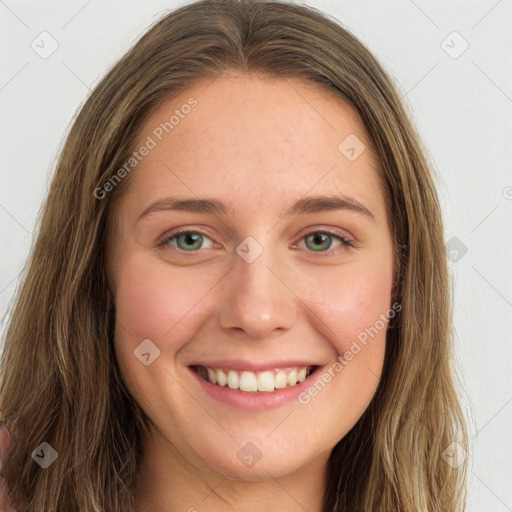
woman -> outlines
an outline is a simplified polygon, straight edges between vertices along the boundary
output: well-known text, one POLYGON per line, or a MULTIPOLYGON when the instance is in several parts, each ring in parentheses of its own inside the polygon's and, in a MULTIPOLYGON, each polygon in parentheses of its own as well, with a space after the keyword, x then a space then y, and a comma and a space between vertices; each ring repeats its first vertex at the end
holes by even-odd
POLYGON ((13 432, 13 445, 4 472, 12 500, 20 511, 204 510, 419 511, 460 511, 464 510, 467 434, 451 368, 450 302, 441 213, 430 171, 414 129, 388 76, 364 46, 335 22, 312 8, 277 2, 218 0, 196 2, 170 13, 154 25, 97 86, 74 122, 57 167, 28 270, 5 338, 0 398, 2 418, 13 432))

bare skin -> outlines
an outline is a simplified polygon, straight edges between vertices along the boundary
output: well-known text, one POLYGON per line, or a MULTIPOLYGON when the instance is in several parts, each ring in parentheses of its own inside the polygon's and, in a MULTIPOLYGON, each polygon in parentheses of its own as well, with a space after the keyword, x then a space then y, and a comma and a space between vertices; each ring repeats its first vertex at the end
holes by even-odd
POLYGON ((115 350, 127 387, 156 426, 144 442, 144 458, 140 471, 141 483, 135 491, 137 511, 243 511, 320 512, 325 483, 325 469, 330 452, 360 418, 376 391, 384 360, 386 327, 369 340, 306 404, 295 399, 254 411, 213 398, 191 366, 219 361, 287 367, 290 361, 306 362, 320 369, 303 383, 309 387, 344 354, 363 331, 376 323, 390 309, 393 278, 392 240, 383 196, 369 140, 354 109, 334 92, 297 79, 274 79, 232 74, 199 83, 158 107, 145 124, 139 136, 139 147, 151 136, 157 143, 133 170, 133 180, 115 215, 117 231, 110 265, 116 304, 115 350), (371 213, 349 207, 283 215, 297 200, 320 195, 349 196, 371 213), (159 207, 146 211, 152 204, 170 197, 218 199, 232 210, 225 213, 182 211, 159 207), (161 141, 156 139, 154 130, 192 97, 198 102, 161 141), (144 365, 133 352, 147 338, 161 351, 150 365, 144 365), (251 255, 261 247, 262 253, 250 263, 236 250, 241 244, 251 255), (338 145, 351 134, 357 151, 339 150, 338 145), (170 233, 180 226, 192 232, 194 239, 170 233), (239 450, 257 458, 257 463, 246 463, 239 450), (360 141, 367 148, 357 156, 360 141))

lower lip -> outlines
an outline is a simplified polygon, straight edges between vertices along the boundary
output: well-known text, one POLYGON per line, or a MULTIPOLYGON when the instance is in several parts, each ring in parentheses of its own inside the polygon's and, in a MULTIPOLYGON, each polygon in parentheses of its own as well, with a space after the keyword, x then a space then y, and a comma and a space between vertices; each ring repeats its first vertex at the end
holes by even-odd
POLYGON ((220 402, 243 409, 252 411, 257 410, 277 408, 298 399, 299 394, 308 389, 313 381, 310 379, 318 373, 321 367, 317 367, 304 381, 291 387, 288 387, 270 392, 246 392, 238 390, 234 390, 226 386, 222 387, 208 381, 191 368, 189 369, 193 375, 208 395, 220 402))

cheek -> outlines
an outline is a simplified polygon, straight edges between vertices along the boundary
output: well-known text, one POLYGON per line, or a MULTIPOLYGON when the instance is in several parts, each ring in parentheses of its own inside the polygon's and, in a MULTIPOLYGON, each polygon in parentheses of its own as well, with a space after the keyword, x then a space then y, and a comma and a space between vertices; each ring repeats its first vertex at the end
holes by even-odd
MULTIPOLYGON (((310 318, 315 321, 317 328, 331 344, 336 351, 330 373, 324 378, 333 380, 329 385, 335 393, 328 398, 339 404, 339 411, 352 411, 354 423, 358 415, 362 413, 374 394, 381 374, 384 361, 388 321, 396 313, 391 309, 392 269, 392 248, 384 246, 377 255, 371 254, 343 265, 313 269, 302 282, 300 295, 311 312, 310 318)), ((319 404, 328 399, 326 394, 319 404)))
POLYGON ((306 405, 308 417, 323 418, 328 410, 329 417, 322 435, 332 439, 341 439, 356 423, 368 406, 377 388, 382 371, 385 353, 387 328, 388 324, 384 319, 394 316, 391 306, 392 269, 390 258, 389 265, 361 261, 329 268, 319 268, 302 280, 300 296, 311 313, 309 317, 335 351, 331 364, 318 375, 300 398, 301 403, 306 405))
MULTIPOLYGON (((115 300, 116 309, 115 350, 124 381, 130 391, 142 408, 154 418, 163 412, 163 403, 172 410, 186 410, 191 407, 176 380, 176 355, 189 341, 205 313, 203 297, 221 276, 214 279, 205 272, 201 273, 201 279, 197 278, 197 271, 181 268, 173 268, 168 263, 156 261, 154 257, 133 250, 127 253, 117 265, 115 300), (141 351, 134 354, 143 341, 149 339, 160 351, 153 361, 146 367, 137 356, 141 351)), ((145 344, 152 359, 154 346, 145 344)))
POLYGON ((327 337, 332 340, 339 352, 347 350, 352 340, 356 339, 362 333, 376 325, 379 330, 383 330, 382 320, 390 309, 391 305, 392 270, 390 260, 389 265, 376 265, 359 262, 352 265, 332 267, 326 272, 320 268, 309 274, 307 278, 302 280, 302 294, 308 306, 328 329, 324 331, 327 337))
POLYGON ((168 336, 166 343, 171 339, 179 339, 181 333, 192 328, 195 319, 201 316, 202 308, 201 300, 210 288, 214 286, 221 276, 214 277, 213 272, 199 272, 183 268, 173 268, 164 262, 150 260, 134 253, 119 266, 118 277, 118 286, 116 292, 116 320, 127 331, 135 337, 142 339, 148 338, 154 340, 161 339, 168 336))
POLYGON ((198 273, 184 268, 177 269, 136 252, 128 253, 117 266, 115 299, 116 309, 115 348, 121 370, 132 393, 148 408, 148 397, 154 396, 154 389, 167 389, 169 378, 157 370, 169 369, 171 372, 175 371, 177 353, 184 347, 200 324, 205 313, 205 301, 201 300, 222 276, 214 277, 204 271, 198 279, 198 273), (145 366, 134 356, 134 352, 148 338, 160 351, 157 358, 149 366, 145 366), (158 378, 164 379, 159 383, 158 378))

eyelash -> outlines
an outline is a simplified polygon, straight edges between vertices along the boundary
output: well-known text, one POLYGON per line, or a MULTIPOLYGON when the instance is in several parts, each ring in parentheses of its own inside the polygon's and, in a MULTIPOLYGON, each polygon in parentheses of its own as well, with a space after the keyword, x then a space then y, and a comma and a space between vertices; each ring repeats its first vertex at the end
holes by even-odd
MULTIPOLYGON (((184 228, 179 228, 166 235, 158 244, 158 246, 166 246, 172 240, 181 234, 194 234, 199 233, 211 239, 208 233, 199 228, 194 229, 184 228)), ((313 234, 327 234, 339 240, 345 247, 352 248, 356 247, 354 242, 348 238, 339 234, 339 233, 333 230, 326 229, 324 230, 314 230, 305 234, 301 237, 300 241, 313 234)), ((330 255, 337 251, 330 249, 326 251, 307 251, 310 252, 326 255, 330 255)), ((185 251, 177 248, 180 252, 184 253, 188 252, 192 253, 196 253, 200 250, 190 251, 185 251)))

